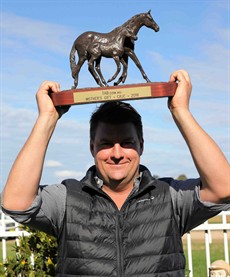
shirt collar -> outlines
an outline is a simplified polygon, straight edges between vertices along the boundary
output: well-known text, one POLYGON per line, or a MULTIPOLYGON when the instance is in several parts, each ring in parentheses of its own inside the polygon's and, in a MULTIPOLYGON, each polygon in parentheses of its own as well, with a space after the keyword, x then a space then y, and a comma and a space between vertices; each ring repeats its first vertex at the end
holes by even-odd
MULTIPOLYGON (((134 186, 132 192, 135 192, 139 190, 139 188, 141 181, 143 173, 141 171, 139 175, 139 176, 134 179, 134 186)), ((94 178, 96 182, 97 187, 100 189, 102 189, 103 185, 103 180, 101 179, 96 175, 94 178)))

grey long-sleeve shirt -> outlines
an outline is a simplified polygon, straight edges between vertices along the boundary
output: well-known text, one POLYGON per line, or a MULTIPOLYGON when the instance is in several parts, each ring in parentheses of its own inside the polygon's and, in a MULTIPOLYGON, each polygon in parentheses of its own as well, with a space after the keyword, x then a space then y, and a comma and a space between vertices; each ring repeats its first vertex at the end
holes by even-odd
MULTIPOLYGON (((16 221, 23 224, 34 227, 53 235, 58 235, 62 227, 62 224, 64 219, 66 202, 66 187, 62 184, 58 184, 39 187, 38 194, 29 208, 23 211, 13 211, 4 209, 4 204, 3 202, 3 212, 10 216, 16 221)), ((201 201, 199 196, 200 186, 200 179, 189 179, 185 181, 180 181, 171 179, 170 184, 170 191, 173 204, 174 207, 185 209, 191 205, 198 205, 202 207, 202 211, 208 215, 213 215, 224 210, 230 210, 230 203, 217 204, 201 201)), ((137 179, 134 186, 134 190, 138 190, 140 181, 141 180, 137 179)), ((97 179, 98 186, 101 187, 101 182, 97 179)), ((195 222, 191 221, 190 225, 193 226, 195 222)))

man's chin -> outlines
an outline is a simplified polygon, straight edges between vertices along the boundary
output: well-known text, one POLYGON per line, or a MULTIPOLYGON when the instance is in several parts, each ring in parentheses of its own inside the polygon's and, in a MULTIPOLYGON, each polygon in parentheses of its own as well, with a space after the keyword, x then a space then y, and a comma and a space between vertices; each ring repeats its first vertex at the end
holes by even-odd
POLYGON ((124 176, 108 176, 108 183, 114 185, 118 185, 124 182, 125 178, 124 176))

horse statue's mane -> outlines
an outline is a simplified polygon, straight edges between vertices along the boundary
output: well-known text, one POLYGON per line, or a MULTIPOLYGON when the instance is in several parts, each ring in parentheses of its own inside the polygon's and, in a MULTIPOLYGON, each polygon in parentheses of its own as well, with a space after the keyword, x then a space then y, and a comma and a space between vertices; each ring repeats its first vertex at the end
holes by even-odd
POLYGON ((146 14, 151 12, 151 10, 148 11, 150 12, 145 13, 141 13, 133 16, 121 25, 112 30, 111 32, 115 32, 121 28, 124 27, 129 27, 130 24, 136 21, 136 19, 142 16, 145 16, 146 14))

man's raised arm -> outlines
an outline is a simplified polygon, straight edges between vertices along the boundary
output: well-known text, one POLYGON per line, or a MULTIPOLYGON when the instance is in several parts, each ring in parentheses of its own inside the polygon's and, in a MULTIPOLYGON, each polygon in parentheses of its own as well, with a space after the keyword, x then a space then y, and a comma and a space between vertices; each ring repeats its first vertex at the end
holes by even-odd
POLYGON ((60 87, 58 83, 49 81, 43 82, 36 95, 39 113, 38 117, 29 137, 17 157, 9 174, 3 193, 3 207, 10 210, 24 210, 28 208, 36 197, 42 173, 44 160, 48 144, 54 130, 57 122, 61 114, 56 109, 53 104, 51 99, 48 94, 50 90, 55 93, 59 93, 60 87))
POLYGON ((202 183, 200 196, 203 201, 207 201, 215 203, 220 203, 224 201, 230 200, 230 170, 229 163, 220 149, 210 136, 201 128, 192 115, 189 110, 189 103, 192 87, 189 75, 185 70, 180 70, 173 73, 170 78, 170 81, 178 81, 178 87, 174 97, 169 99, 168 105, 174 119, 189 148, 196 167, 199 173, 202 183))

